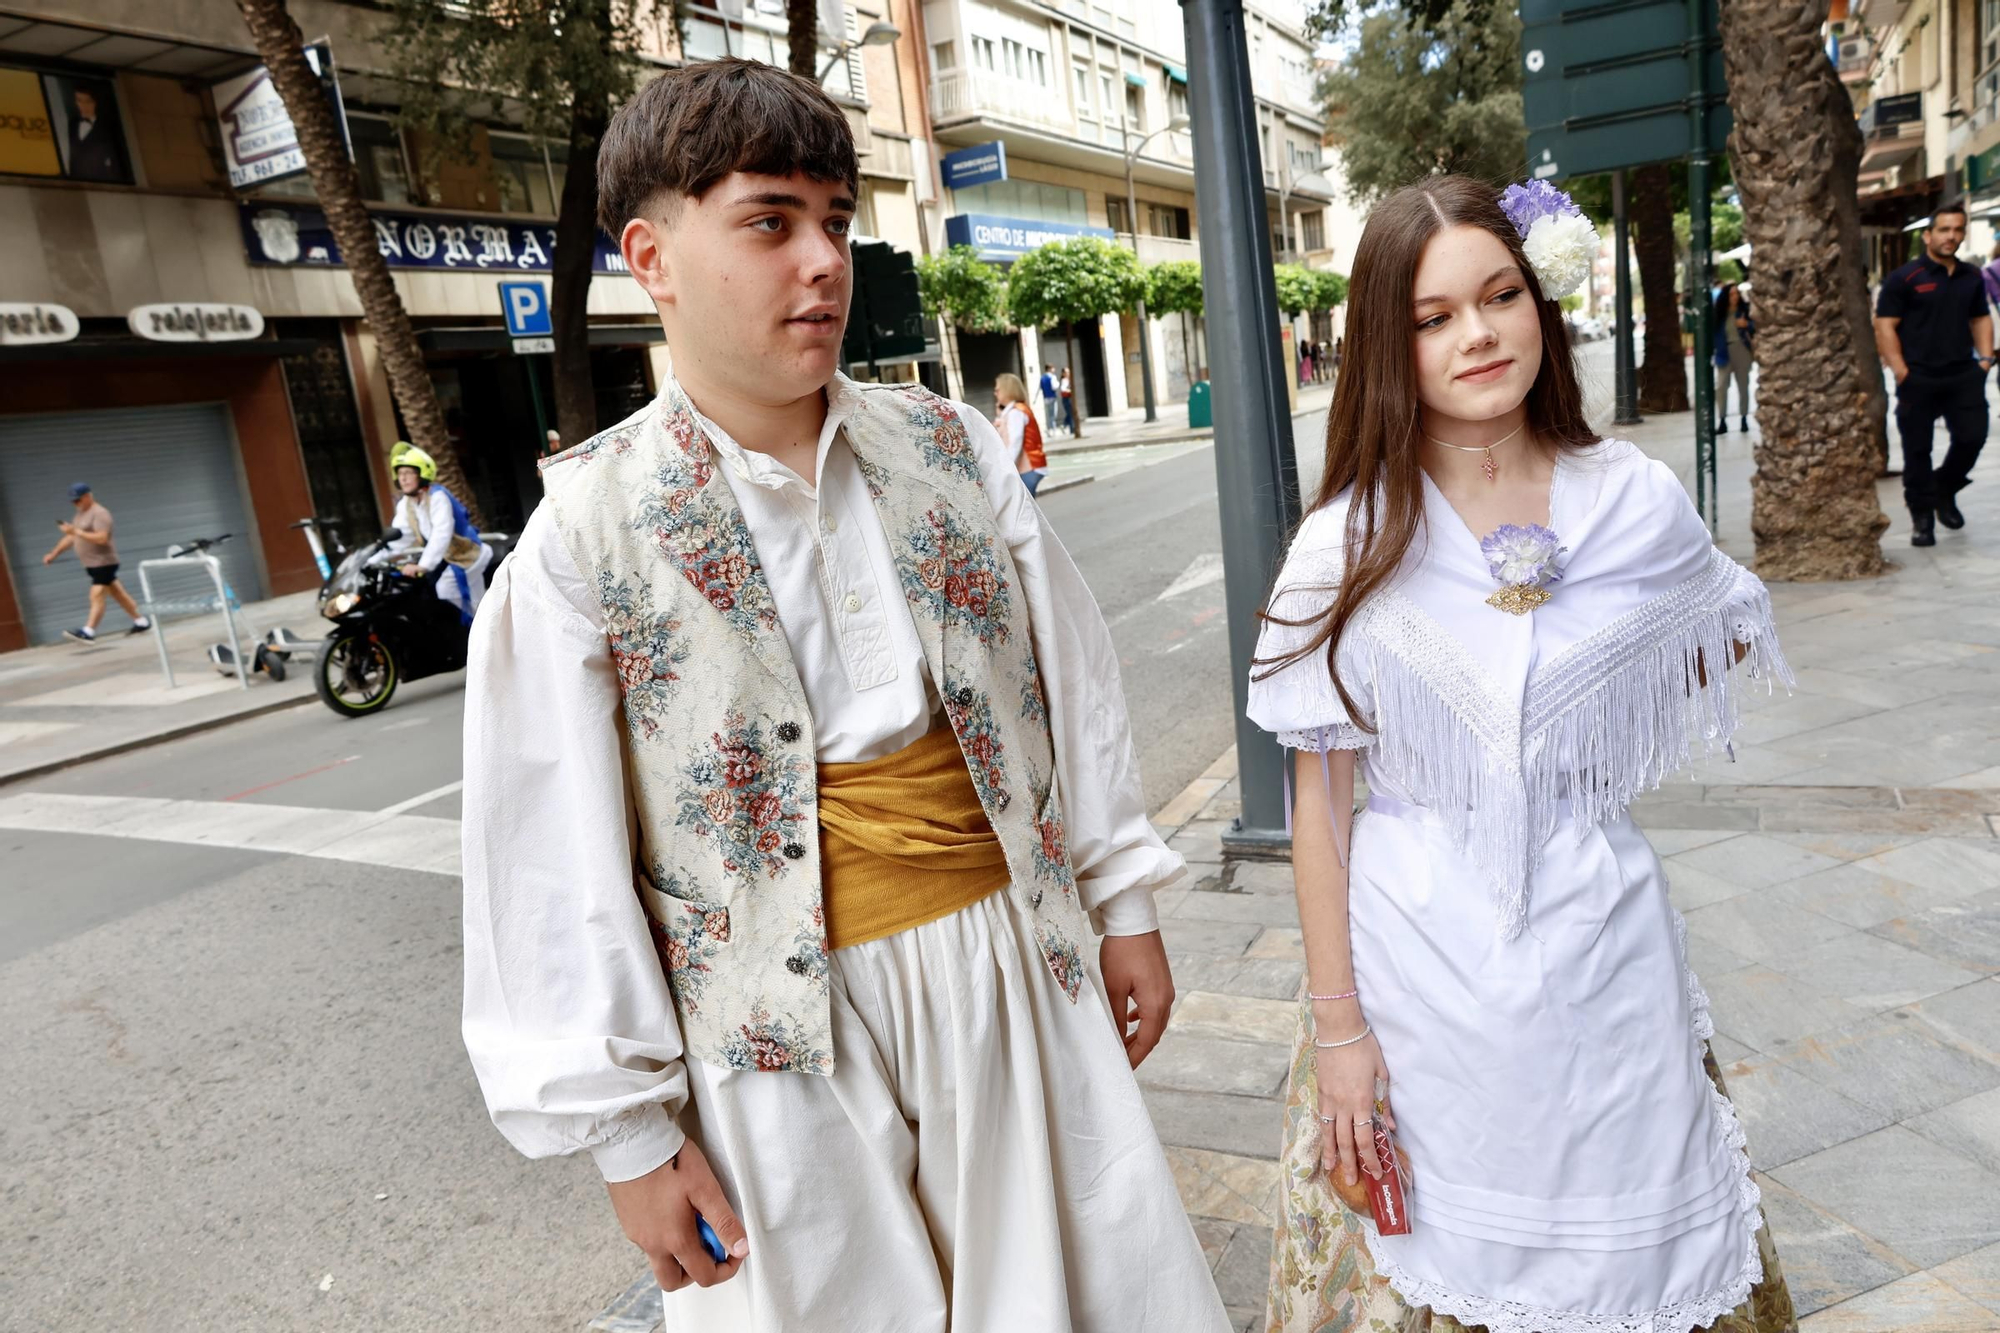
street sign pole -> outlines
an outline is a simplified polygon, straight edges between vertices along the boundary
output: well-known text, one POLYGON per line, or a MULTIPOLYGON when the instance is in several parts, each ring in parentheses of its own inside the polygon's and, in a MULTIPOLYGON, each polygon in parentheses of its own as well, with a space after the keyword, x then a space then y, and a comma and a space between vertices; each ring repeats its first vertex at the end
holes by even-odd
POLYGON ((1712 354, 1712 303, 1709 293, 1711 238, 1710 160, 1707 127, 1707 96, 1708 36, 1705 9, 1715 0, 1686 0, 1688 13, 1687 62, 1689 77, 1690 158, 1689 163, 1690 254, 1686 282, 1694 304, 1694 367, 1697 485, 1697 507, 1714 535, 1717 528, 1717 471, 1714 420, 1714 370, 1712 354))
POLYGON ((1247 719, 1249 676, 1260 628, 1258 617, 1286 539, 1300 512, 1270 247, 1271 239, 1249 65, 1243 0, 1183 0, 1201 253, 1212 366, 1215 455, 1242 814, 1222 839, 1226 853, 1280 855, 1289 847, 1284 804, 1284 756, 1275 739, 1247 719))
POLYGON ((1626 192, 1626 172, 1621 168, 1612 173, 1615 281, 1615 352, 1614 423, 1620 425, 1638 424, 1643 420, 1636 403, 1633 308, 1630 268, 1630 226, 1626 192))

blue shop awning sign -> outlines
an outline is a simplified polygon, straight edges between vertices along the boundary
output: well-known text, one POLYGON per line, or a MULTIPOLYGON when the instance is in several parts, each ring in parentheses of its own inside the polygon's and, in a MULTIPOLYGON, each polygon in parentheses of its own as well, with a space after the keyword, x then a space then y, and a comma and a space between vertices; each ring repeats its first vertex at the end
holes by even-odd
POLYGON ((979 214, 960 214, 945 218, 947 244, 972 246, 982 260, 1012 260, 1050 243, 1088 235, 1115 241, 1116 235, 1110 228, 979 214))
MULTIPOLYGON (((551 272, 555 227, 483 216, 370 211, 377 248, 391 268, 504 273, 551 272)), ((314 206, 267 202, 239 203, 239 215, 248 261, 258 265, 314 268, 345 267, 337 243, 321 210, 314 206)), ((622 253, 609 238, 598 232, 592 262, 594 274, 626 274, 622 253)))
POLYGON ((1008 178, 1005 145, 1002 140, 961 149, 944 155, 939 159, 944 184, 947 188, 958 189, 1003 181, 1008 178))

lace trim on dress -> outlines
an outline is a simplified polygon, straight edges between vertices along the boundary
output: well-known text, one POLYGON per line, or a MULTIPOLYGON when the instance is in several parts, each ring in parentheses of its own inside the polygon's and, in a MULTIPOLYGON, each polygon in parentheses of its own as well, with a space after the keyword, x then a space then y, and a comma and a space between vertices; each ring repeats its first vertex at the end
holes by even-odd
MULTIPOLYGON (((1738 1179, 1737 1214, 1743 1225, 1742 1256, 1735 1273, 1721 1286, 1706 1294, 1648 1311, 1626 1314, 1559 1310, 1454 1291, 1410 1273, 1382 1252, 1380 1234, 1371 1217, 1359 1217, 1376 1270, 1409 1304, 1425 1306, 1470 1325, 1482 1325, 1491 1333, 1682 1333, 1702 1329, 1743 1304, 1765 1273, 1756 1235, 1763 1225, 1760 1189, 1752 1177, 1745 1134, 1731 1102, 1711 1083, 1708 1088, 1715 1132, 1734 1176, 1738 1179)), ((1685 920, 1675 911, 1675 930, 1697 1052, 1714 1032, 1706 994, 1687 961, 1685 920)))
POLYGON ((1579 837, 1622 812, 1634 798, 1689 762, 1698 739, 1705 753, 1726 745, 1737 724, 1741 680, 1732 669, 1736 644, 1745 646, 1744 675, 1767 683, 1793 681, 1778 645, 1769 596, 1761 582, 1717 549, 1702 572, 1585 638, 1533 674, 1524 706, 1496 698, 1472 653, 1417 605, 1394 591, 1377 596, 1356 619, 1357 651, 1366 653, 1379 733, 1369 746, 1378 764, 1439 815, 1456 842, 1490 877, 1501 939, 1514 939, 1526 925, 1528 882, 1565 812, 1573 816, 1579 837))
POLYGON ((1339 723, 1330 726, 1278 733, 1277 740, 1281 747, 1309 753, 1323 753, 1341 750, 1363 750, 1373 744, 1375 738, 1357 726, 1347 723, 1339 723))

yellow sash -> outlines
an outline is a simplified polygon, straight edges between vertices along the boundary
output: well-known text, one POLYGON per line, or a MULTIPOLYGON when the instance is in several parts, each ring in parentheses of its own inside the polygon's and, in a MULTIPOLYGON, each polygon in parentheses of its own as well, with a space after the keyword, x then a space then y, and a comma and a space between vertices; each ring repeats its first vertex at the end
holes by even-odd
POLYGON ((1010 877, 1001 843, 986 817, 953 731, 942 725, 898 752, 870 761, 818 764, 818 804, 824 904, 829 948, 834 949, 883 938, 954 913, 1009 883, 1010 877))

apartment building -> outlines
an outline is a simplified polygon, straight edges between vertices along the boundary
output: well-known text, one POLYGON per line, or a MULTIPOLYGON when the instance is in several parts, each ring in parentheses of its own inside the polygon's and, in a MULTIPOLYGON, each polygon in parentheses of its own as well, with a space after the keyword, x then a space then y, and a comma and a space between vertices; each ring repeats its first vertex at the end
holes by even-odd
MULTIPOLYGON (((1144 262, 1199 258, 1191 142, 1173 126, 1190 112, 1184 33, 1179 5, 1147 0, 928 0, 921 7, 923 52, 933 130, 939 155, 961 154, 980 169, 946 176, 933 207, 932 244, 966 243, 1003 267, 1034 246, 1076 234, 1098 235, 1133 245, 1144 262), (1128 207, 1126 172, 1129 157, 1135 208, 1128 207)), ((1274 250, 1297 260, 1330 260, 1326 212, 1335 192, 1320 171, 1322 124, 1313 90, 1314 56, 1302 34, 1303 12, 1294 0, 1251 0, 1246 15, 1274 250)), ((1128 313, 1078 327, 1077 389, 1092 416, 1123 409, 1142 400, 1138 320, 1128 313)), ((1065 335, 955 334, 965 396, 977 405, 990 405, 992 377, 1004 370, 1033 375, 1069 359, 1065 335)), ((1198 327, 1178 316, 1151 320, 1146 331, 1160 402, 1182 400, 1206 363, 1198 327)))
MULTIPOLYGON (((312 587, 319 574, 293 522, 315 513, 335 519, 350 537, 374 532, 389 510, 384 461, 400 430, 378 351, 304 175, 260 179, 254 134, 272 96, 232 0, 0 0, 0 467, 0 651, 53 638, 75 611, 74 571, 40 564, 71 481, 89 481, 118 515, 121 552, 131 562, 191 535, 236 534, 221 551, 233 586, 244 599, 312 587), (234 182, 224 148, 247 149, 234 182)), ((365 197, 481 507, 495 528, 515 530, 541 494, 535 466, 554 403, 546 355, 518 355, 502 319, 500 282, 547 276, 565 167, 563 144, 534 141, 500 116, 475 131, 470 162, 441 157, 395 123, 397 92, 374 41, 382 9, 334 0, 290 0, 291 13, 331 59, 323 73, 342 103, 365 197)), ((864 166, 858 231, 921 253, 932 169, 917 43, 907 36, 835 57, 824 82, 852 121, 864 166)), ((608 238, 599 237, 589 304, 599 424, 611 424, 651 398, 661 367, 658 321, 608 238)), ((784 61, 782 0, 686 0, 686 52, 665 5, 637 54, 654 68, 730 53, 784 61)), ((857 0, 844 14, 850 36, 883 22, 910 34, 921 22, 913 0, 857 0)), ((883 369, 886 377, 915 377, 921 356, 883 369)))

